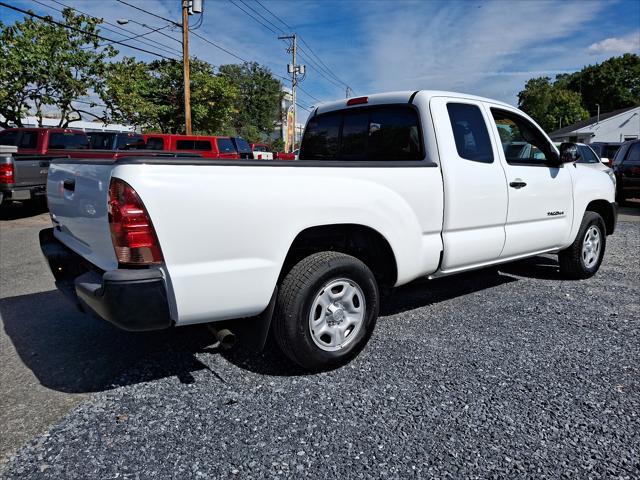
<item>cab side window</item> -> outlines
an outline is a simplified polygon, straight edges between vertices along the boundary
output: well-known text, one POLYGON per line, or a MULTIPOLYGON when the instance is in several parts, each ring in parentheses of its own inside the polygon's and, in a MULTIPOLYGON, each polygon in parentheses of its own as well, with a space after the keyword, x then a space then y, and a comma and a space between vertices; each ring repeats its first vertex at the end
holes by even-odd
POLYGON ((549 143, 534 125, 525 119, 513 113, 493 108, 491 110, 501 141, 507 163, 515 165, 546 166, 548 161, 549 143))
POLYGON ((449 115, 457 151, 459 156, 464 159, 484 163, 492 163, 494 159, 491 143, 485 121, 481 111, 477 105, 458 103, 448 103, 447 108, 449 115))

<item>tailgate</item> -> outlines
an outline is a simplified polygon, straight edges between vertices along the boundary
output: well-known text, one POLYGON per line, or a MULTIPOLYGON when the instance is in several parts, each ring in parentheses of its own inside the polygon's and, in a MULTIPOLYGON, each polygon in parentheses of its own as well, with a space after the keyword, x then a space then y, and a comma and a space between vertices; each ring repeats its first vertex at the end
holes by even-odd
POLYGON ((23 156, 17 155, 13 157, 14 169, 15 186, 35 186, 40 185, 44 186, 46 184, 47 176, 50 160, 50 158, 23 156))
POLYGON ((113 165, 107 162, 69 162, 57 161, 50 165, 47 183, 47 194, 48 204, 54 226, 54 234, 60 241, 95 265, 104 270, 116 269, 118 265, 112 244, 107 212, 108 192, 113 165))

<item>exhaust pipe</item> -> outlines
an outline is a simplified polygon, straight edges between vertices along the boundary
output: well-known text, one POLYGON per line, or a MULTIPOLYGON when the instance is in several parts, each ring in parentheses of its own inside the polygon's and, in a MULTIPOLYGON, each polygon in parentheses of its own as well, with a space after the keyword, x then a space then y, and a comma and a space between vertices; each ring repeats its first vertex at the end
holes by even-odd
POLYGON ((208 328, 215 337, 219 344, 222 349, 229 349, 235 345, 237 339, 235 334, 229 330, 225 328, 225 329, 218 330, 214 327, 208 324, 208 328))

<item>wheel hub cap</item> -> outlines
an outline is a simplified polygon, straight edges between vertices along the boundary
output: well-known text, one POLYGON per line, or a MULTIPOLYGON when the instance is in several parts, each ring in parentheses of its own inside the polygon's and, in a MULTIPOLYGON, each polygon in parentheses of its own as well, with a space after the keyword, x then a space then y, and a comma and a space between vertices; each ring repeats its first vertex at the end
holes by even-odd
POLYGON ((309 327, 313 341, 321 350, 332 351, 342 349, 352 342, 363 324, 365 315, 365 303, 364 294, 358 284, 349 279, 343 278, 327 282, 318 292, 313 302, 309 317, 309 327))
POLYGON ((601 245, 601 237, 600 230, 594 224, 588 228, 583 241, 582 254, 582 258, 584 265, 588 268, 590 268, 597 263, 600 255, 601 245))

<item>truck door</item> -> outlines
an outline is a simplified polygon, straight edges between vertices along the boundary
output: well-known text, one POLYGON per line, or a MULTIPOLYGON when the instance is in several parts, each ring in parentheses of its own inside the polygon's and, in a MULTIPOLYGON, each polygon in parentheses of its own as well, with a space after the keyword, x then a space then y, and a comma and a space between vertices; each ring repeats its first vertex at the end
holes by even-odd
POLYGON ((493 120, 491 128, 495 144, 500 145, 499 156, 505 170, 508 184, 508 213, 505 227, 506 239, 501 258, 507 258, 556 248, 565 245, 570 235, 573 218, 573 196, 570 169, 575 167, 569 164, 559 165, 550 163, 553 147, 548 139, 537 126, 519 113, 501 106, 486 105, 486 110, 493 120))
POLYGON ((489 134, 490 118, 481 103, 472 100, 443 97, 436 97, 429 102, 436 134, 444 185, 444 196, 443 239, 444 251, 441 266, 443 272, 451 271, 493 261, 499 258, 505 242, 505 225, 508 201, 505 173, 489 134))

